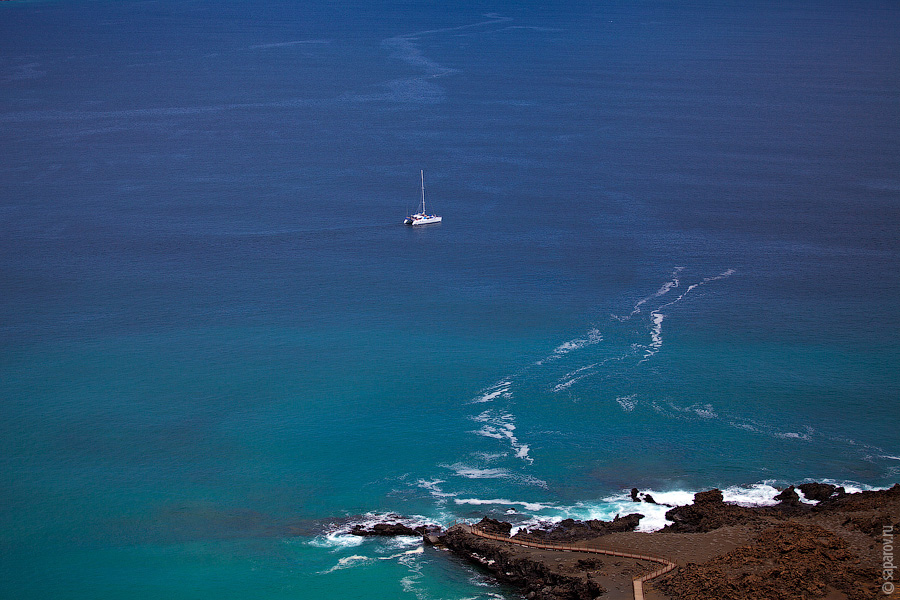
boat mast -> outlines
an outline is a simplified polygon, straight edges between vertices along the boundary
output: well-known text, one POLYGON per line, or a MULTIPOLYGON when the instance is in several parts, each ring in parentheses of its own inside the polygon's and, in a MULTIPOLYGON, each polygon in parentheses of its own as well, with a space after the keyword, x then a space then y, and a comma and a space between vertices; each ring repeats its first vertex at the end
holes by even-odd
POLYGON ((421 182, 422 204, 422 211, 423 217, 426 213, 425 206, 425 199, 424 176, 424 171, 422 170, 420 171, 421 177, 421 182))

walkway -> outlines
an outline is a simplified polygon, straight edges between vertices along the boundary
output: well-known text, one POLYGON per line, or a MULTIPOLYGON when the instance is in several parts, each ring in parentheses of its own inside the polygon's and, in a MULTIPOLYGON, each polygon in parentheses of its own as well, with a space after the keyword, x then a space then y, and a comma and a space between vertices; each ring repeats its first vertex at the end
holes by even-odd
POLYGON ((644 600, 643 589, 643 583, 666 573, 675 568, 677 564, 662 558, 594 548, 554 544, 521 538, 517 539, 484 532, 474 525, 465 525, 473 535, 485 538, 532 548, 552 550, 604 554, 618 557, 649 561, 659 563, 666 566, 650 573, 633 579, 633 588, 634 600, 644 600))

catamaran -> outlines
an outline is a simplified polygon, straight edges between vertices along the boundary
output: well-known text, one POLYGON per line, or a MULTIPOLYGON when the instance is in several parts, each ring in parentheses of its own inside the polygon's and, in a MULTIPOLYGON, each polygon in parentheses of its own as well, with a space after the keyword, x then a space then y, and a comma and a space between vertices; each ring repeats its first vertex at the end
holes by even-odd
POLYGON ((435 223, 439 223, 442 221, 442 217, 435 215, 431 215, 427 214, 425 207, 424 170, 421 170, 421 208, 420 212, 409 216, 404 220, 404 224, 415 226, 435 223))

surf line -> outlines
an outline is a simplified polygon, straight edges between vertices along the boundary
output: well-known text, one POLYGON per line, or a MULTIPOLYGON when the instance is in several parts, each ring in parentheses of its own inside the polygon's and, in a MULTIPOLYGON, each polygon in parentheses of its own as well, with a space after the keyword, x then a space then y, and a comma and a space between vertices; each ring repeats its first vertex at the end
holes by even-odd
MULTIPOLYGON (((657 353, 662 346, 662 325, 665 315, 662 310, 679 302, 695 289, 708 283, 728 278, 735 273, 735 269, 728 269, 718 275, 704 278, 702 281, 689 285, 686 290, 674 299, 659 306, 650 313, 652 324, 650 332, 651 342, 646 348, 644 356, 638 364, 645 362, 657 353)), ((680 285, 678 274, 683 268, 679 267, 673 273, 673 280, 663 285, 657 293, 638 302, 628 319, 640 311, 640 306, 649 299, 661 296, 680 285)))
POLYGON ((633 594, 634 600, 644 600, 643 589, 643 583, 662 575, 676 568, 676 563, 663 558, 646 555, 640 555, 603 549, 554 544, 549 544, 545 542, 539 542, 527 539, 515 539, 488 533, 483 531, 476 525, 459 525, 469 532, 479 537, 533 548, 560 551, 593 553, 653 562, 663 564, 663 567, 645 575, 633 578, 633 594))

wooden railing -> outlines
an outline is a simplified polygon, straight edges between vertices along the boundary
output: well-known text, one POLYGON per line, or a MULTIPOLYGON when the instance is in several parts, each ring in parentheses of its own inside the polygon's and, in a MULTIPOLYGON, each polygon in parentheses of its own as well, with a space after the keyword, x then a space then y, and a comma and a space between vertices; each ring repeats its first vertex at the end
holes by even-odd
POLYGON ((469 530, 475 535, 488 539, 515 544, 520 546, 559 551, 580 552, 601 554, 637 560, 642 560, 664 564, 662 568, 647 574, 632 579, 634 600, 643 600, 643 583, 671 571, 676 567, 675 563, 663 558, 596 548, 549 543, 525 537, 512 538, 495 534, 484 532, 475 525, 468 525, 469 530))

